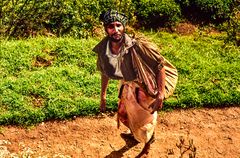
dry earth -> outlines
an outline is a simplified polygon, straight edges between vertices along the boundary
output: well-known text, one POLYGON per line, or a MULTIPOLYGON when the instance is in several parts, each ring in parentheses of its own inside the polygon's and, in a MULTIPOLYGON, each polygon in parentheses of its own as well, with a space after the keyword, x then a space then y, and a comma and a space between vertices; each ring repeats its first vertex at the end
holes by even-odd
MULTIPOLYGON (((0 157, 16 157, 59 158, 64 158, 68 157, 79 158, 120 158, 118 157, 130 158, 135 157, 141 150, 144 145, 140 143, 134 146, 130 140, 124 140, 120 137, 120 133, 127 129, 122 125, 117 130, 116 115, 104 115, 93 117, 77 117, 73 120, 65 121, 55 121, 45 122, 29 129, 12 126, 0 126, 0 157)), ((158 124, 156 130, 156 140, 153 144, 148 157, 153 158, 179 158, 182 153, 182 158, 189 158, 189 154, 196 154, 195 157, 200 158, 240 158, 240 106, 236 107, 215 109, 199 109, 177 110, 169 112, 159 112, 158 124), (180 140, 184 141, 181 148, 180 140)))

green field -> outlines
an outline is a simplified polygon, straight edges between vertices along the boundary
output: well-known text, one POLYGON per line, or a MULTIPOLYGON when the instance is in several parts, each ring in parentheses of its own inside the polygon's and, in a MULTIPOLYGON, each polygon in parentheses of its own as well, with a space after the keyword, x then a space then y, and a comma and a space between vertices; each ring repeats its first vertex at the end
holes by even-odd
MULTIPOLYGON (((9 41, 1 40, 0 51, 0 125, 12 124, 23 125, 30 125, 53 119, 67 119, 76 116, 94 115, 99 112, 100 88, 100 75, 96 68, 96 54, 90 50, 101 40, 97 38, 82 39, 66 38, 54 38, 39 37, 23 40, 15 40, 9 41)), ((189 36, 183 36, 162 32, 144 32, 145 36, 158 45, 163 55, 176 66, 179 72, 179 81, 174 95, 164 102, 164 110, 168 110, 177 108, 239 106, 240 102, 240 51, 239 47, 224 44, 222 35, 201 35, 197 34, 189 36)), ((117 107, 117 81, 111 81, 109 86, 107 100, 107 111, 116 111, 117 107)))

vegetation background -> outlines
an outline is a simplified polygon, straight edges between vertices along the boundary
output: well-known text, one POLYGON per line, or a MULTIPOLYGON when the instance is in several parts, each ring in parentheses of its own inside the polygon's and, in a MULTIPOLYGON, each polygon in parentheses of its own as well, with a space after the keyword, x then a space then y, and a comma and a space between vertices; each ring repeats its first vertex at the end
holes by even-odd
MULTIPOLYGON (((0 124, 5 125, 10 124, 29 125, 52 119, 65 119, 80 115, 98 114, 99 110, 100 76, 96 68, 96 56, 91 50, 105 34, 98 19, 101 12, 113 6, 126 13, 130 20, 129 25, 136 28, 138 33, 140 32, 147 38, 158 45, 162 54, 176 66, 179 72, 179 81, 174 95, 164 102, 164 109, 168 110, 176 108, 238 106, 240 105, 240 51, 239 47, 240 43, 239 37, 240 27, 240 0, 195 0, 191 1, 185 0, 140 0, 110 1, 102 0, 98 1, 78 0, 17 0, 2 0, 0 4, 0 36, 1 40, 0 51, 0 124), (184 22, 193 23, 197 28, 187 37, 177 33, 176 26, 184 22), (218 32, 213 34, 208 32, 209 28, 213 28, 218 32)), ((117 81, 111 81, 107 99, 109 112, 117 109, 117 81)))

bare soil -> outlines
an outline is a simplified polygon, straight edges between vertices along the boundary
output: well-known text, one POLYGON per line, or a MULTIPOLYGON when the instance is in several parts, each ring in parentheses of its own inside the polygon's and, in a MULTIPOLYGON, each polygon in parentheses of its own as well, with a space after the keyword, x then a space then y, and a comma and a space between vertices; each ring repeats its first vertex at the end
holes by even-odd
MULTIPOLYGON (((50 157, 61 158, 69 157, 76 158, 120 158, 118 157, 130 158, 134 157, 140 153, 144 144, 141 143, 135 144, 130 140, 122 139, 119 134, 127 129, 122 125, 117 130, 116 114, 107 114, 105 115, 90 117, 76 117, 75 119, 66 121, 53 121, 45 122, 30 128, 24 128, 13 126, 0 126, 0 157, 37 157, 46 158, 50 157)), ((240 158, 240 107, 235 107, 216 109, 200 109, 174 110, 170 112, 159 112, 158 123, 156 130, 156 140, 152 145, 148 157, 153 158, 179 158, 180 156, 188 158, 190 154, 198 158, 240 158)))

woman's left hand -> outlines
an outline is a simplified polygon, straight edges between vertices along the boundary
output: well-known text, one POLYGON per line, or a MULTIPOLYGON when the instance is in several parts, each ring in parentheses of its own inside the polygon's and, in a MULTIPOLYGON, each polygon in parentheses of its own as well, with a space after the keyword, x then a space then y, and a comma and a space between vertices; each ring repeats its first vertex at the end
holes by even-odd
POLYGON ((164 97, 162 96, 158 96, 155 100, 155 101, 148 107, 152 109, 152 112, 150 113, 155 113, 153 112, 157 111, 162 108, 163 104, 164 97))

